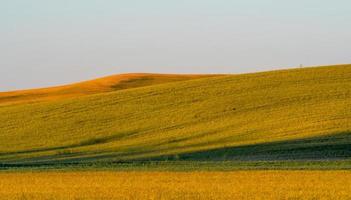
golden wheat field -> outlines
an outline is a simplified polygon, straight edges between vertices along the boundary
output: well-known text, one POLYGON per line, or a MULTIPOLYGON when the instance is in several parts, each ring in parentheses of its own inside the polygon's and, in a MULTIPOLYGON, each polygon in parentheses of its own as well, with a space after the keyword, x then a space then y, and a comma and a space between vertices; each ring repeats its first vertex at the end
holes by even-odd
POLYGON ((351 171, 284 171, 272 170, 270 171, 244 171, 222 172, 115 172, 110 171, 100 172, 79 171, 81 172, 6 172, 0 173, 0 199, 24 199, 29 200, 36 199, 40 200, 45 199, 113 199, 334 199, 351 199, 351 171))

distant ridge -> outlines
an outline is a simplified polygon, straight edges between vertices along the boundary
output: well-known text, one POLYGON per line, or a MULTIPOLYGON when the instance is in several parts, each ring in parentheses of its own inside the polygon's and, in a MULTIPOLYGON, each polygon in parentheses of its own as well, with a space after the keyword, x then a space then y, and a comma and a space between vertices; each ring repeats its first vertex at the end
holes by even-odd
POLYGON ((206 77, 214 76, 216 75, 195 75, 165 74, 134 73, 130 73, 126 74, 119 74, 82 82, 61 86, 45 88, 34 89, 14 91, 8 92, 0 92, 0 104, 13 104, 33 102, 54 100, 70 98, 113 91, 147 86, 165 83, 195 79, 206 77))

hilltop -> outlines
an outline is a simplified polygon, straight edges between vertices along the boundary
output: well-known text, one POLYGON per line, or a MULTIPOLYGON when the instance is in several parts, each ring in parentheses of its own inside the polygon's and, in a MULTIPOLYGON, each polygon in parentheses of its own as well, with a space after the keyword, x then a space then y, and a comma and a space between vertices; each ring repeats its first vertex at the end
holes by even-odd
MULTIPOLYGON (((279 160, 342 160, 351 158, 351 65, 317 67, 236 75, 227 75, 196 78, 185 76, 164 76, 156 81, 129 82, 117 85, 115 79, 104 79, 98 84, 85 82, 83 88, 75 86, 74 98, 63 98, 53 95, 56 100, 31 103, 12 104, 10 99, 2 100, 4 104, 0 106, 0 163, 71 163, 162 160, 189 160, 193 161, 206 160, 214 161, 223 160, 262 160, 266 161, 279 160)), ((70 87, 57 89, 62 93, 72 95, 70 87)), ((50 95, 55 93, 56 89, 51 89, 50 95)), ((39 90, 30 90, 31 95, 39 90)), ((32 101, 32 96, 25 101, 32 101)))
POLYGON ((72 98, 82 96, 102 93, 109 92, 126 89, 141 87, 160 84, 164 83, 188 80, 201 78, 206 77, 217 76, 215 75, 191 75, 169 74, 159 74, 137 73, 130 73, 128 74, 121 74, 109 76, 93 80, 85 81, 77 83, 66 85, 54 87, 36 89, 24 90, 8 92, 0 92, 0 105, 9 104, 28 103, 48 101, 72 98))

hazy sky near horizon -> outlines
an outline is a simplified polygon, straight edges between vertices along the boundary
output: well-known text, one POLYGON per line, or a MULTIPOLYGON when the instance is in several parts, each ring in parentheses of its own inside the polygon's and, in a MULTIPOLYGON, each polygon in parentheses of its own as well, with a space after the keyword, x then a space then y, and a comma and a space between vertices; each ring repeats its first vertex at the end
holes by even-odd
POLYGON ((305 66, 351 63, 351 0, 345 0, 176 0, 30 0, 0 0, 0 91, 57 85, 89 79, 112 74, 132 72, 169 73, 238 73, 269 70, 273 69, 295 67, 301 64, 305 66))

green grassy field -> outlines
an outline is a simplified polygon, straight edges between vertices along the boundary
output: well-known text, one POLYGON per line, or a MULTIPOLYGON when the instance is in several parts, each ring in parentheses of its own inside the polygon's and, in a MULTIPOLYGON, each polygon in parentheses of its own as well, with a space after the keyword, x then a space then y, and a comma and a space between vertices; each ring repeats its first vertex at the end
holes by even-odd
MULTIPOLYGON (((229 75, 205 77, 152 84, 146 84, 115 91, 114 90, 102 91, 92 94, 72 96, 68 98, 57 98, 51 101, 20 101, 12 105, 8 97, 6 103, 0 104, 0 165, 10 164, 21 165, 79 163, 143 162, 168 160, 193 163, 198 161, 245 162, 322 161, 345 162, 343 166, 350 166, 348 161, 351 157, 351 65, 296 69, 238 75, 229 75)), ((4 93, 1 98, 7 99, 4 93)))

